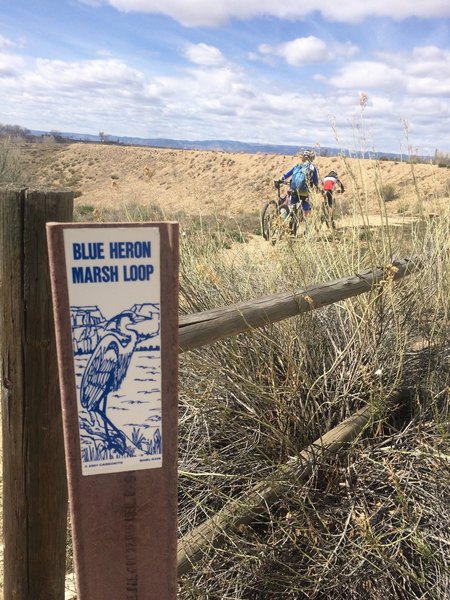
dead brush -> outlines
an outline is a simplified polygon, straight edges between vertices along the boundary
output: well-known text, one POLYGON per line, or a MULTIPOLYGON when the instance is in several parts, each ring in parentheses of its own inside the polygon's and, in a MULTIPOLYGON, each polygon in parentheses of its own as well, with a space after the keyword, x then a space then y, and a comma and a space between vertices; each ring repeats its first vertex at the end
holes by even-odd
POLYGON ((0 184, 20 184, 24 182, 25 170, 23 159, 20 149, 20 145, 12 140, 8 137, 2 137, 0 140, 0 184))
MULTIPOLYGON (((387 440, 368 438, 348 453, 318 467, 308 481, 299 486, 293 480, 285 495, 251 526, 239 531, 230 531, 223 551, 212 553, 205 562, 197 567, 194 579, 196 592, 206 598, 244 598, 259 599, 294 598, 299 600, 330 598, 334 599, 431 598, 437 599, 447 597, 449 588, 448 571, 449 508, 450 504, 448 456, 439 451, 439 433, 428 420, 419 430, 417 422, 387 440), (436 470, 443 475, 437 479, 436 470)), ((182 597, 195 597, 184 593, 182 597)))
POLYGON ((182 241, 181 300, 182 312, 195 312, 335 278, 375 264, 389 264, 389 256, 429 253, 429 263, 424 270, 395 284, 387 267, 385 280, 370 293, 181 355, 180 412, 179 531, 182 536, 220 510, 258 481, 270 482, 276 467, 368 402, 375 411, 375 421, 357 441, 333 459, 318 462, 309 481, 284 480, 284 492, 277 502, 255 517, 251 525, 225 531, 223 546, 212 549, 179 584, 179 599, 329 599, 440 598, 448 596, 449 520, 448 358, 450 269, 449 220, 415 226, 404 239, 384 231, 368 245, 355 234, 337 242, 313 239, 265 249, 265 256, 244 245, 237 254, 226 250, 201 230, 182 241), (419 353, 410 350, 415 339, 425 340, 427 350, 419 353))

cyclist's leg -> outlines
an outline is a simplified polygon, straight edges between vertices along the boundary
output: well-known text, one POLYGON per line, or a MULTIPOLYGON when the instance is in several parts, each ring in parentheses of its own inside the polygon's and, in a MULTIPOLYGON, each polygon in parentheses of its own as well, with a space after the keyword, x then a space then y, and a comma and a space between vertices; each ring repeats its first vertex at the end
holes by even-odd
POLYGON ((304 223, 304 227, 305 233, 308 232, 308 227, 309 229, 308 222, 311 218, 312 206, 308 196, 302 196, 301 199, 301 211, 304 223))
POLYGON ((322 222, 326 223, 327 227, 332 227, 332 192, 329 190, 324 190, 323 193, 322 214, 323 214, 322 218, 322 222))
POLYGON ((335 229, 336 228, 334 220, 334 203, 333 192, 331 191, 327 191, 327 199, 329 218, 330 224, 333 229, 335 229))

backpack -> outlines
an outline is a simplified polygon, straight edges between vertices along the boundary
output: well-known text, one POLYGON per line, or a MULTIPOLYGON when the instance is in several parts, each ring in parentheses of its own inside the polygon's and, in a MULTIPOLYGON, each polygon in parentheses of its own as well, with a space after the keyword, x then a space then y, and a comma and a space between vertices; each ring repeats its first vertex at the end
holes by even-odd
POLYGON ((306 193, 308 190, 308 186, 309 182, 308 178, 309 172, 309 163, 303 164, 297 164, 294 168, 290 184, 291 189, 296 191, 299 193, 306 193))

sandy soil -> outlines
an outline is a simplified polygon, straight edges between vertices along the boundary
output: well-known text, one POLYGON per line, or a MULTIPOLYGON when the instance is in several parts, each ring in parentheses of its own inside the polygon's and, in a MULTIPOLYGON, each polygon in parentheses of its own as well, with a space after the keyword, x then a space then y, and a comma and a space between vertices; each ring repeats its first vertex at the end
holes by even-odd
MULTIPOLYGON (((129 202, 145 205, 159 203, 170 216, 179 211, 189 214, 218 214, 234 217, 258 213, 264 202, 274 197, 273 180, 291 168, 297 161, 296 157, 264 154, 238 154, 208 151, 180 150, 77 143, 68 145, 29 145, 24 147, 25 166, 34 184, 71 187, 79 195, 76 200, 77 205, 119 209, 129 202)), ((354 198, 372 213, 380 213, 378 190, 391 186, 396 198, 384 204, 389 214, 407 216, 418 212, 418 198, 422 200, 424 212, 433 213, 449 203, 450 187, 450 170, 429 164, 414 164, 400 162, 318 157, 316 161, 321 176, 325 176, 331 169, 337 171, 348 191, 340 198, 344 214, 354 213, 354 198)))

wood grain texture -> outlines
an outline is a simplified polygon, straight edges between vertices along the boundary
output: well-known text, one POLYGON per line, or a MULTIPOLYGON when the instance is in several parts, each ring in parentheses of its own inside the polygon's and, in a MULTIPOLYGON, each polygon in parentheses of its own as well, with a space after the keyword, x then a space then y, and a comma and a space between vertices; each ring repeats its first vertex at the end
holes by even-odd
POLYGON ((73 193, 65 190, 34 190, 3 187, 0 191, 0 330, 3 439, 4 511, 3 515, 5 548, 4 569, 4 598, 19 600, 60 600, 64 598, 67 498, 59 388, 48 265, 45 225, 48 220, 71 220, 73 207, 73 193))
POLYGON ((307 287, 296 292, 287 292, 260 298, 252 301, 180 317, 179 347, 181 352, 192 350, 216 341, 316 309, 371 291, 374 285, 387 277, 397 280, 421 268, 423 263, 416 258, 394 261, 388 267, 374 269, 360 274, 321 284, 307 287))

